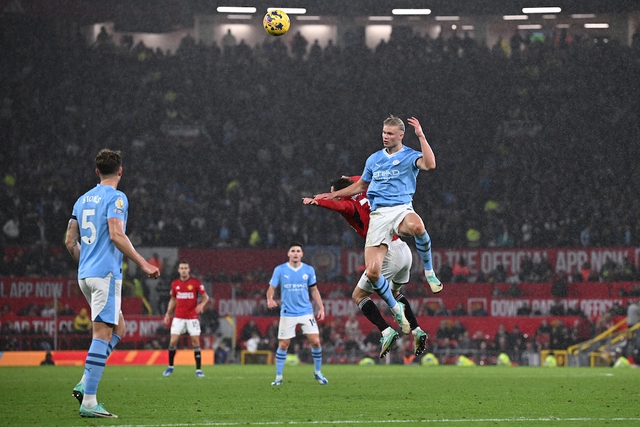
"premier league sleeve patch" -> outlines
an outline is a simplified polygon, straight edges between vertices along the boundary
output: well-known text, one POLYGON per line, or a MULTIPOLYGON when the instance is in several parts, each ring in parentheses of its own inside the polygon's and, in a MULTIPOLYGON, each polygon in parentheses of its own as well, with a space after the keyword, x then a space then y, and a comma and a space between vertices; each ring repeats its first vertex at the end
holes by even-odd
POLYGON ((124 211, 125 203, 123 197, 119 197, 114 201, 115 209, 113 209, 113 212, 118 215, 124 215, 124 211))

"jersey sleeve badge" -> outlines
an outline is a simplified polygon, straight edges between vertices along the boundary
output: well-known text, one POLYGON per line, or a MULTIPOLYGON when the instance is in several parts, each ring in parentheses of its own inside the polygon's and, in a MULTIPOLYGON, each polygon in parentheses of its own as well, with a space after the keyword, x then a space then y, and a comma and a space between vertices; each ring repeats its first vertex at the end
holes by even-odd
POLYGON ((119 197, 120 198, 117 198, 115 202, 115 206, 119 209, 123 209, 124 207, 124 202, 123 198, 119 197))

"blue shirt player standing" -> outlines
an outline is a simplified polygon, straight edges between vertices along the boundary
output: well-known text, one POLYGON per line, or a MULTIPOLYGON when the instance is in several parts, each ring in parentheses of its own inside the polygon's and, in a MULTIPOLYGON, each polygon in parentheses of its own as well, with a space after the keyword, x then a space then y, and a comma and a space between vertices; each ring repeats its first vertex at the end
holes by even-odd
POLYGON ((267 305, 270 309, 276 308, 278 304, 274 299, 276 288, 280 288, 281 307, 278 334, 279 343, 276 353, 276 377, 271 386, 280 386, 283 382, 283 371, 291 338, 295 337, 296 326, 301 324, 301 329, 311 344, 311 352, 314 363, 314 378, 322 385, 326 385, 328 381, 321 372, 322 362, 322 349, 319 337, 319 332, 310 295, 318 308, 317 320, 324 321, 325 314, 322 299, 316 284, 316 275, 313 267, 302 262, 303 252, 302 245, 293 242, 289 247, 288 254, 289 261, 275 268, 266 293, 267 305))
POLYGON ((125 233, 128 213, 128 201, 124 193, 117 190, 123 171, 120 151, 104 149, 97 154, 95 161, 97 174, 101 183, 83 195, 75 203, 65 238, 65 245, 72 256, 79 263, 78 274, 79 286, 91 308, 92 326, 93 331, 92 340, 85 362, 85 370, 82 379, 74 388, 73 393, 80 403, 79 413, 83 417, 118 418, 107 411, 96 399, 97 390, 107 359, 125 331, 125 324, 121 309, 122 265, 123 254, 141 267, 148 277, 155 278, 159 276, 158 268, 148 263, 135 249, 125 233))
POLYGON ((416 247, 424 265, 426 279, 433 293, 438 293, 442 291, 443 286, 434 273, 431 256, 431 241, 421 218, 413 209, 412 202, 416 187, 416 179, 420 170, 433 170, 436 166, 435 156, 417 119, 413 116, 406 121, 413 127, 421 147, 421 151, 417 151, 403 145, 402 141, 405 133, 405 124, 399 117, 389 116, 383 123, 382 139, 384 148, 373 154, 367 159, 361 178, 350 186, 338 191, 316 195, 316 199, 344 198, 367 191, 371 207, 370 221, 365 243, 365 264, 367 277, 376 291, 387 303, 405 333, 409 332, 410 326, 404 315, 403 304, 395 301, 387 280, 381 273, 383 262, 394 235, 413 236, 416 242, 416 247))

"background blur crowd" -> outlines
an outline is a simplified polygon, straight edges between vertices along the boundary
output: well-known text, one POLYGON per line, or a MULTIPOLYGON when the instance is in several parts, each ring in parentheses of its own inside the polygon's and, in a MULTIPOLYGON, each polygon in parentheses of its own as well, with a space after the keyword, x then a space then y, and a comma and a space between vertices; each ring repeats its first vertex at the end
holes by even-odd
MULTIPOLYGON (((147 246, 283 248, 292 239, 308 244, 360 247, 361 242, 336 213, 302 205, 300 198, 328 190, 328 180, 341 174, 360 174, 367 156, 380 147, 381 122, 390 114, 419 117, 438 159, 438 169, 420 175, 414 208, 424 217, 435 247, 502 247, 639 246, 640 234, 637 161, 639 157, 640 43, 636 35, 631 46, 563 33, 536 43, 519 34, 488 49, 466 36, 432 39, 395 28, 389 43, 381 42, 373 51, 355 39, 340 47, 297 42, 288 47, 275 37, 252 47, 243 42, 203 47, 187 36, 176 52, 155 51, 127 37, 117 46, 104 32, 91 47, 73 29, 25 17, 3 19, 0 46, 8 60, 0 63, 0 137, 3 147, 0 153, 0 221, 3 246, 33 246, 15 265, 3 259, 1 275, 64 275, 73 269, 66 254, 52 255, 49 248, 60 248, 73 200, 97 182, 90 165, 99 147, 123 149, 125 175, 121 185, 131 202, 128 230, 134 244, 147 246)), ((417 148, 415 136, 408 131, 404 143, 417 148)))

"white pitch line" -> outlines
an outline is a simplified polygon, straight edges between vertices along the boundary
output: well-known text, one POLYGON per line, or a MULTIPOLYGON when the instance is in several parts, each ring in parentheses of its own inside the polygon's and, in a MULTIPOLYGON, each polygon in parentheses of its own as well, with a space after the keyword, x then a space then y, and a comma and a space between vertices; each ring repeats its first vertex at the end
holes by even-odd
POLYGON ((335 420, 313 421, 284 421, 262 422, 216 422, 190 423, 174 423, 131 425, 126 424, 122 425, 115 425, 115 427, 213 427, 236 426, 261 426, 284 425, 293 426, 337 424, 404 424, 408 423, 419 424, 478 423, 484 423, 488 422, 499 423, 511 423, 515 422, 522 423, 557 422, 587 422, 592 421, 613 422, 621 422, 640 421, 640 417, 631 417, 627 418, 621 417, 606 418, 600 417, 596 418, 584 417, 568 418, 548 417, 546 418, 508 418, 466 419, 402 420, 335 420))

